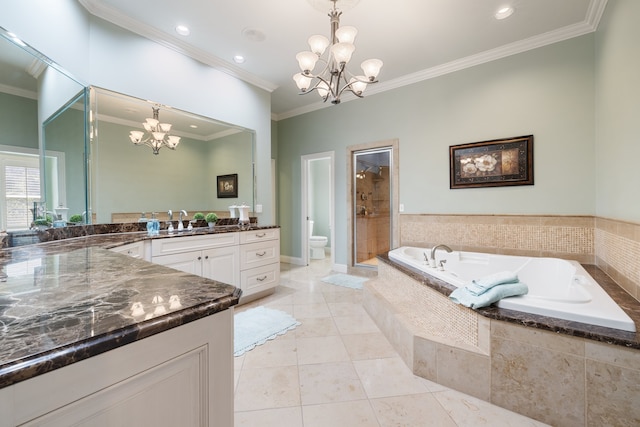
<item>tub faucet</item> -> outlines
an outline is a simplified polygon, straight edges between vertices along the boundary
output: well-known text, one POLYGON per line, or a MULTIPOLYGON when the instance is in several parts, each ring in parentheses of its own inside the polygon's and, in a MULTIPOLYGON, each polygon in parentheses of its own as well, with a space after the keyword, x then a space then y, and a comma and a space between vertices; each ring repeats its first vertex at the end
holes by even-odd
POLYGON ((443 244, 439 244, 439 245, 434 246, 431 251, 431 255, 429 260, 429 264, 430 266, 435 268, 437 263, 436 264, 435 254, 436 250, 440 248, 445 250, 445 251, 449 253, 453 252, 453 250, 449 247, 448 246, 443 244))

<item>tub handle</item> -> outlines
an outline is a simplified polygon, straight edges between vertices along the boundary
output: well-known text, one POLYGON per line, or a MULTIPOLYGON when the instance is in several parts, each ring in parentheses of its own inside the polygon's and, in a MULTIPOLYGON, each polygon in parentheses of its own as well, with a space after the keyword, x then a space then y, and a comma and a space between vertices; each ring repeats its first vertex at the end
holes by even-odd
POLYGON ((442 259, 444 260, 440 260, 439 263, 438 269, 441 271, 444 271, 444 264, 446 263, 446 259, 442 259))

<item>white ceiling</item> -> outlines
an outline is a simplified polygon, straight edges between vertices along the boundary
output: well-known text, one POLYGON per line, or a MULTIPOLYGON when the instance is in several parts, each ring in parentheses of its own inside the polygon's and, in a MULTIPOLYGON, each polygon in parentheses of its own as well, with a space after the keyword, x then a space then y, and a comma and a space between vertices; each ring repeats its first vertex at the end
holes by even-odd
MULTIPOLYGON (((368 87, 365 96, 419 81, 594 31, 608 0, 407 0, 393 1, 371 0, 338 0, 338 7, 345 1, 340 25, 351 25, 357 27, 356 49, 349 67, 356 72, 364 59, 378 58, 384 61, 378 84, 368 87), (504 5, 512 5, 516 12, 506 20, 495 20, 494 13, 504 5), (348 3, 357 3, 347 11, 348 3)), ((177 49, 203 62, 272 92, 272 114, 275 119, 281 119, 325 106, 315 92, 300 97, 291 76, 299 71, 295 57, 296 53, 308 49, 306 41, 313 33, 330 37, 328 12, 331 4, 329 0, 280 0, 269 2, 262 0, 79 0, 90 13, 170 47, 177 49), (174 31, 177 24, 187 25, 192 33, 188 36, 180 36, 174 31), (231 58, 239 53, 247 58, 243 64, 235 64, 231 58), (264 40, 256 41, 242 33, 263 34, 264 40), (323 12, 313 7, 310 2, 316 4, 323 12)))

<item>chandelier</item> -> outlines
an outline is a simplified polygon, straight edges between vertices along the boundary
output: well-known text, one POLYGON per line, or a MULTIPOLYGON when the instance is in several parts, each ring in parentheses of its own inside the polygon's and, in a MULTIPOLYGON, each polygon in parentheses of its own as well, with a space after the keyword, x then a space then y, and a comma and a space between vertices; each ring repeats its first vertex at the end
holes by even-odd
POLYGON ((153 150, 153 154, 157 155, 162 147, 166 147, 174 151, 180 141, 180 137, 171 135, 169 135, 172 125, 167 123, 159 123, 159 106, 152 107, 153 114, 153 118, 147 118, 145 123, 141 123, 148 134, 145 137, 145 132, 141 131, 130 131, 129 137, 132 143, 136 145, 145 145, 149 147, 153 150))
POLYGON ((330 98, 332 104, 339 104, 342 93, 348 91, 361 98, 364 91, 369 84, 378 82, 377 77, 383 64, 380 59, 367 59, 361 65, 364 75, 354 75, 347 70, 346 66, 355 50, 354 41, 357 34, 357 28, 349 26, 340 27, 339 23, 342 12, 335 8, 337 0, 330 0, 333 4, 332 9, 329 13, 331 28, 331 40, 321 35, 313 35, 307 40, 311 50, 300 52, 296 56, 301 72, 294 75, 293 78, 302 95, 316 90, 325 102, 330 98), (321 62, 323 69, 317 74, 312 74, 317 62, 321 62), (323 56, 326 50, 327 54, 323 56))

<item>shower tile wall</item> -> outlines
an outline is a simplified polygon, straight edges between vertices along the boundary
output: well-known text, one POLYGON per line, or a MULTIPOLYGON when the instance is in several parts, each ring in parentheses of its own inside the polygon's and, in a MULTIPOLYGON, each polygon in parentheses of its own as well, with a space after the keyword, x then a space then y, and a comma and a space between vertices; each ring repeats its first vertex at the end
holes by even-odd
POLYGON ((640 225, 590 216, 544 216, 488 215, 427 215, 406 214, 400 216, 400 245, 427 247, 442 243, 451 245, 454 249, 531 256, 549 256, 567 259, 573 259, 586 264, 596 264, 636 299, 640 300, 640 231, 640 225))
POLYGON ((386 252, 390 249, 390 190, 389 167, 382 167, 380 173, 366 172, 365 179, 356 179, 356 198, 355 203, 357 207, 356 226, 357 251, 356 256, 357 262, 363 262, 374 257, 378 254, 386 252))

